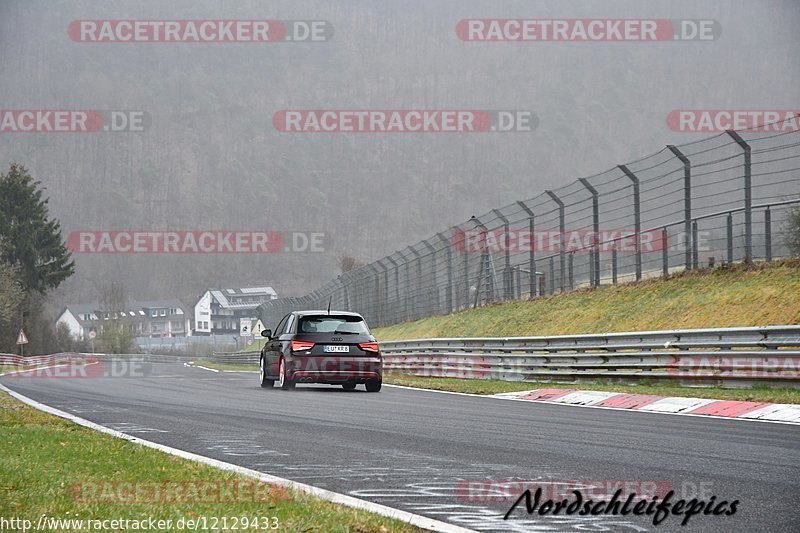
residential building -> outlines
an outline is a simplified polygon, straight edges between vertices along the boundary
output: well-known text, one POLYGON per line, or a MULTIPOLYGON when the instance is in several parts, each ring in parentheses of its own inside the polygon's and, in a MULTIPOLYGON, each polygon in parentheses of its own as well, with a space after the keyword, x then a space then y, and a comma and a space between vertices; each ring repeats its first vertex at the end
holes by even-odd
POLYGON ((136 337, 184 337, 190 334, 190 320, 184 309, 184 305, 179 300, 131 301, 125 304, 124 309, 105 309, 100 303, 79 304, 66 306, 55 323, 66 325, 73 337, 79 340, 85 340, 92 331, 99 335, 110 325, 123 323, 129 326, 136 337))
POLYGON ((277 299, 277 293, 270 287, 250 287, 244 288, 210 289, 205 292, 194 306, 194 324, 192 335, 200 336, 205 335, 240 335, 244 333, 242 328, 246 326, 250 327, 257 322, 256 308, 264 302, 277 299))

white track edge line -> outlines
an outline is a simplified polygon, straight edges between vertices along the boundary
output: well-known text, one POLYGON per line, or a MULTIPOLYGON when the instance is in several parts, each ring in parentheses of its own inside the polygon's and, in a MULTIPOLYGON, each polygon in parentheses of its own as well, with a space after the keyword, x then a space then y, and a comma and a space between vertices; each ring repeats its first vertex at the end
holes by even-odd
POLYGON ((174 456, 208 465, 219 469, 236 473, 268 483, 296 490, 330 502, 396 519, 430 531, 449 533, 476 533, 472 530, 440 521, 372 502, 261 472, 183 450, 153 442, 118 431, 36 401, 12 390, 0 383, 0 389, 22 402, 36 409, 67 420, 90 429, 154 449, 174 456))

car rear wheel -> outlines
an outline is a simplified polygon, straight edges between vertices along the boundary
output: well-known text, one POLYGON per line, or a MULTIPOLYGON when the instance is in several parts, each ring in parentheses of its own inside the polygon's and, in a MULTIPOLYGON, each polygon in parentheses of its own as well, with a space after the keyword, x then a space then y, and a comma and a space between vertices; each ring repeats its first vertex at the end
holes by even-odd
POLYGON ((259 362, 260 366, 260 383, 262 388, 272 388, 274 385, 274 380, 267 377, 266 370, 266 365, 265 361, 263 357, 261 357, 259 362))
POLYGON ((295 388, 295 383, 291 380, 287 379, 286 372, 285 361, 281 357, 279 367, 279 375, 278 384, 282 390, 291 390, 295 388))
POLYGON ((381 389, 382 385, 382 381, 380 380, 371 380, 366 382, 366 388, 367 392, 379 392, 381 389))
POLYGON ((345 390, 354 390, 356 387, 356 383, 354 382, 347 382, 342 384, 342 388, 345 390))

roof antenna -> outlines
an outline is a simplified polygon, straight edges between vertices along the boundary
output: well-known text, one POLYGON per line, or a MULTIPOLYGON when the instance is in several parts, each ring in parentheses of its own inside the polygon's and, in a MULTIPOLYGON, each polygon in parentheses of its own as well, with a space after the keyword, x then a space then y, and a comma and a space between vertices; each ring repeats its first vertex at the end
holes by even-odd
POLYGON ((330 315, 330 310, 332 298, 332 294, 329 299, 329 301, 327 309, 327 314, 330 315))

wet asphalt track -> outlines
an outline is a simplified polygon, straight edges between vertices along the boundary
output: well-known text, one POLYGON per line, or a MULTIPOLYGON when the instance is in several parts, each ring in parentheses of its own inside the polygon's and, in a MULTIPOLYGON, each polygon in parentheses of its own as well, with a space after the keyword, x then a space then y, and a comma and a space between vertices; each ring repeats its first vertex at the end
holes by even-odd
POLYGON ((347 392, 338 387, 301 385, 293 392, 260 389, 256 374, 216 373, 177 364, 146 364, 145 377, 57 378, 0 378, 4 385, 35 400, 132 435, 213 458, 482 531, 800 531, 800 515, 796 506, 800 492, 800 426, 631 412, 499 400, 386 387, 379 393, 347 392), (488 499, 480 488, 486 480, 600 481, 607 480, 656 482, 659 487, 670 486, 687 497, 716 495, 718 500, 741 500, 733 517, 695 516, 683 529, 678 517, 670 517, 657 527, 646 517, 563 517, 527 515, 522 505, 507 522, 501 519, 511 503, 495 494, 488 499))

